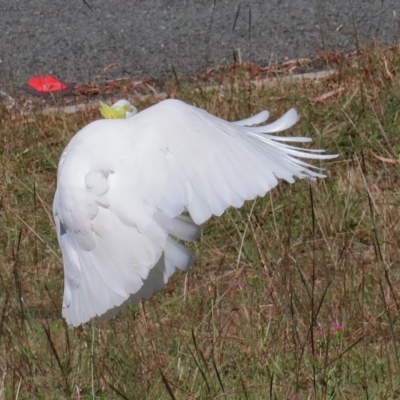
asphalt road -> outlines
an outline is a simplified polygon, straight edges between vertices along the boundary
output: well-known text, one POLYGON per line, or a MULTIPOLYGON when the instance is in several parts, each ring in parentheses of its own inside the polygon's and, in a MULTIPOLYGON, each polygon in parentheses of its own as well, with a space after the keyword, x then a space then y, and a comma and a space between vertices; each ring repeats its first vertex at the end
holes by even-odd
POLYGON ((232 61, 234 56, 264 64, 296 58, 311 57, 317 54, 323 46, 340 50, 353 50, 357 42, 363 43, 374 38, 380 41, 390 43, 400 38, 400 0, 186 0, 0 0, 0 87, 21 86, 31 75, 51 73, 67 81, 82 83, 127 75, 136 78, 149 75, 158 78, 172 75, 172 65, 178 74, 186 75, 232 61))

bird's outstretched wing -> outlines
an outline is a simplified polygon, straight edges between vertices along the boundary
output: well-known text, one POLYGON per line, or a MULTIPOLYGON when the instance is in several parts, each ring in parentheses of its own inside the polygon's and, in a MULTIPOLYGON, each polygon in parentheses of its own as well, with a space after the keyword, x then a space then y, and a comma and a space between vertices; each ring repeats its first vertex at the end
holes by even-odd
POLYGON ((185 240, 194 240, 200 232, 201 226, 212 214, 220 216, 228 206, 239 207, 247 200, 262 196, 282 179, 292 183, 295 178, 313 178, 324 176, 315 168, 300 158, 327 159, 335 156, 321 154, 321 150, 300 149, 283 142, 309 142, 308 138, 289 138, 268 135, 289 128, 297 121, 297 113, 292 109, 272 124, 254 127, 249 126, 264 122, 269 116, 265 111, 243 121, 228 122, 177 100, 167 100, 145 110, 128 119, 120 120, 101 120, 90 124, 76 134, 64 152, 59 165, 58 185, 54 201, 54 211, 58 235, 63 255, 65 274, 63 313, 69 323, 77 325, 124 303, 132 295, 134 301, 149 297, 164 285, 176 267, 186 270, 191 260, 191 253, 169 236, 185 240), (191 217, 181 215, 186 210, 191 217))

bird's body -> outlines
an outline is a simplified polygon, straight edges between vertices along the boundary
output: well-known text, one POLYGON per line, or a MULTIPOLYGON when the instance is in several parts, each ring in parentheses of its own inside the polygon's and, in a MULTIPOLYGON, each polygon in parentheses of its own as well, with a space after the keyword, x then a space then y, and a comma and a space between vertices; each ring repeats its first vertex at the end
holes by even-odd
POLYGON ((323 177, 313 167, 296 157, 321 159, 334 157, 320 154, 320 150, 303 150, 281 142, 288 141, 306 142, 308 138, 281 138, 264 134, 287 129, 297 121, 297 114, 292 109, 275 123, 261 127, 246 127, 266 121, 269 113, 263 112, 247 120, 231 123, 213 116, 204 111, 177 100, 166 100, 129 118, 101 120, 89 124, 74 136, 63 153, 59 164, 57 189, 54 201, 54 214, 59 242, 62 250, 65 274, 63 314, 69 324, 78 325, 96 316, 109 315, 129 299, 134 302, 150 297, 154 291, 161 289, 176 267, 186 271, 191 261, 191 253, 174 239, 195 240, 200 232, 202 224, 212 215, 221 215, 228 206, 240 207, 244 201, 263 195, 277 184, 279 178, 293 183, 295 177, 323 177))

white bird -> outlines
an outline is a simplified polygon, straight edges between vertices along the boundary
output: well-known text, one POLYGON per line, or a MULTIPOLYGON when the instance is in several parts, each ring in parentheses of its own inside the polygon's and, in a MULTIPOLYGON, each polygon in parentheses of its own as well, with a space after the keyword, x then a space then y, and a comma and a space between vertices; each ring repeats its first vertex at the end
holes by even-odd
POLYGON ((63 259, 65 275, 63 305, 63 315, 68 323, 76 326, 97 316, 110 317, 129 301, 136 303, 149 298, 166 284, 176 267, 185 271, 192 262, 192 253, 174 239, 193 241, 198 237, 204 223, 213 215, 220 216, 228 206, 241 207, 245 201, 264 195, 277 185, 279 178, 291 183, 297 178, 325 177, 316 168, 298 158, 329 159, 337 155, 322 155, 323 150, 303 149, 289 145, 284 142, 310 142, 307 137, 283 137, 268 135, 289 128, 299 119, 293 108, 272 124, 253 127, 266 121, 270 114, 266 110, 247 119, 235 122, 228 122, 178 100, 166 100, 139 113, 127 100, 120 100, 112 106, 101 105, 101 113, 107 118, 123 118, 94 121, 83 128, 73 137, 62 154, 58 168, 57 188, 54 200, 54 217, 63 259))

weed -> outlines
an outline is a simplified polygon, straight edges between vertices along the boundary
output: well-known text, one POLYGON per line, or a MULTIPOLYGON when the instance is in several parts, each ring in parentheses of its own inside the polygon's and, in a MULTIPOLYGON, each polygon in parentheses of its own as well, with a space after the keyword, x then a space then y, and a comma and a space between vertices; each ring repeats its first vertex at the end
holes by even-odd
POLYGON ((253 82, 247 69, 236 69, 220 76, 218 88, 210 88, 201 83, 170 83, 170 94, 230 120, 242 118, 266 108, 276 117, 294 105, 302 119, 288 134, 312 136, 315 146, 342 155, 336 161, 320 163, 329 177, 317 182, 299 181, 294 185, 282 183, 263 198, 248 203, 240 210, 228 209, 222 217, 209 220, 200 240, 192 245, 196 255, 195 263, 187 274, 176 272, 162 293, 104 323, 94 321, 80 328, 67 327, 61 316, 63 273, 51 215, 57 161, 68 140, 78 129, 98 116, 95 112, 73 115, 14 117, 1 111, 0 163, 0 398, 157 399, 293 399, 398 398, 400 394, 400 223, 399 168, 400 54, 397 48, 383 48, 376 46, 350 58, 343 57, 337 73, 318 82, 302 79, 279 79, 253 82))

